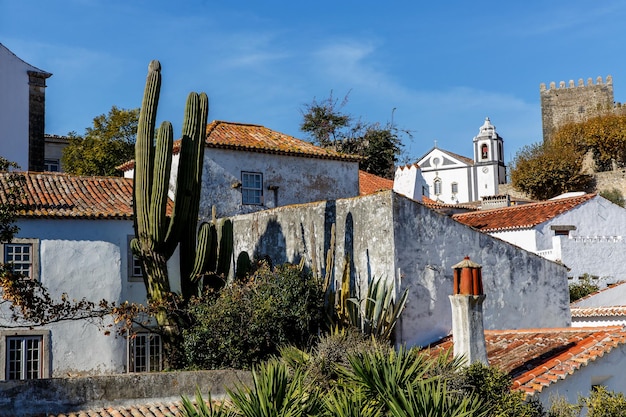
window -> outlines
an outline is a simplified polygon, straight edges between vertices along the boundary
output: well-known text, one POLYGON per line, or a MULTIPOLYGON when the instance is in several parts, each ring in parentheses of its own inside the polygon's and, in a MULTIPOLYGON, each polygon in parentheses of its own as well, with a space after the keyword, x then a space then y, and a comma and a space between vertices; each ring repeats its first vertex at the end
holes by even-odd
POLYGON ((131 247, 131 242, 135 235, 128 235, 127 237, 128 269, 128 281, 139 281, 143 282, 142 264, 139 258, 133 254, 131 247))
POLYGON ((261 173, 246 172, 242 172, 242 204, 259 205, 263 205, 263 179, 261 173))
POLYGON ((434 181, 434 194, 438 196, 441 194, 442 190, 442 184, 441 179, 437 178, 434 181))
POLYGON ((481 147, 481 158, 484 159, 488 159, 488 146, 487 144, 483 144, 481 147))
POLYGON ((57 159, 45 159, 44 162, 44 170, 50 172, 59 172, 60 170, 60 161, 57 159))
POLYGON ((453 195, 458 193, 458 183, 454 182, 451 185, 451 191, 453 195))
POLYGON ((49 346, 49 331, 6 330, 0 332, 0 354, 2 358, 0 365, 1 374, 5 380, 22 380, 46 378, 49 376, 48 358, 49 346))
POLYGON ((2 252, 2 262, 6 264, 10 264, 13 272, 16 274, 20 274, 32 279, 38 279, 38 264, 39 242, 35 239, 31 239, 15 238, 9 243, 0 244, 0 248, 2 252))
POLYGON ((160 335, 153 333, 137 333, 129 341, 129 372, 156 372, 162 370, 162 345, 160 335))

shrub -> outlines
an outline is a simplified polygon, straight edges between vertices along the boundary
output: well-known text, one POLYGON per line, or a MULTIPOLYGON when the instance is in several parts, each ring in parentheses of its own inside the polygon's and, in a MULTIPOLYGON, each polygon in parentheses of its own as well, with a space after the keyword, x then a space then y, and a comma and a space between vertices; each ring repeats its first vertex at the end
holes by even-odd
POLYGON ((310 275, 297 266, 286 264, 272 269, 264 263, 252 276, 232 283, 217 292, 207 292, 201 297, 192 301, 188 309, 192 325, 183 332, 184 339, 183 346, 188 368, 195 369, 209 369, 230 368, 247 369, 277 353, 280 346, 291 344, 298 347, 308 347, 311 342, 312 335, 316 334, 322 322, 323 295, 319 287, 310 275))
POLYGON ((582 298, 586 296, 599 290, 599 286, 595 284, 591 283, 591 278, 589 274, 585 274, 580 277, 578 283, 569 285, 570 303, 582 298))

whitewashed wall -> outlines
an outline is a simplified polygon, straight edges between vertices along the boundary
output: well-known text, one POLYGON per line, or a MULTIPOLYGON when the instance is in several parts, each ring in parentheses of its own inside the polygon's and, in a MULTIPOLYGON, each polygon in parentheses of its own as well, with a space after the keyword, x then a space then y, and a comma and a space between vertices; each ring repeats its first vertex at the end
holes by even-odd
POLYGON ((626 374, 623 370, 626 363, 626 346, 620 345, 597 359, 596 361, 590 362, 585 366, 580 367, 575 373, 546 387, 541 393, 536 394, 537 398, 543 403, 546 409, 550 406, 552 398, 557 395, 565 397, 570 404, 577 403, 579 395, 585 396, 589 396, 592 385, 604 385, 609 391, 622 392, 626 392, 626 374))
POLYGON ((27 71, 34 68, 21 60, 0 44, 0 155, 9 160, 18 163, 23 170, 28 170, 29 128, 29 78, 27 71))
POLYGON ((492 232, 488 233, 492 236, 503 240, 520 247, 526 250, 533 252, 537 252, 536 234, 537 232, 533 229, 523 229, 519 230, 512 230, 492 232))
MULTIPOLYGON (((39 238, 40 280, 56 301, 65 292, 70 299, 85 299, 97 302, 103 299, 119 303, 125 301, 146 303, 146 292, 143 282, 128 282, 128 235, 134 235, 132 221, 120 220, 23 219, 18 221, 19 231, 17 238, 39 238)), ((42 327, 51 331, 51 377, 118 373, 126 371, 127 357, 126 339, 112 335, 106 336, 99 326, 88 321, 83 320, 58 323, 42 327)), ((177 255, 173 256, 169 272, 178 277, 177 255)), ((5 309, 1 314, 2 320, 9 316, 5 309)))
POLYGON ((448 334, 451 329, 451 311, 448 297, 452 292, 452 266, 468 255, 476 262, 483 265, 483 277, 487 299, 484 305, 486 329, 512 329, 530 327, 562 327, 571 324, 566 271, 562 266, 465 226, 414 201, 389 191, 363 197, 286 207, 234 217, 235 255, 244 250, 251 256, 270 256, 275 263, 305 261, 323 274, 325 254, 329 246, 331 225, 336 224, 336 261, 334 271, 336 277, 341 276, 344 254, 350 254, 352 280, 356 280, 364 293, 368 280, 380 277, 397 282, 400 288, 409 288, 411 294, 398 331, 399 340, 410 345, 424 345, 448 334))
MULTIPOLYGON (((200 209, 201 218, 211 218, 212 205, 216 206, 218 217, 224 217, 282 206, 331 199, 359 196, 358 163, 353 161, 336 160, 278 155, 267 153, 236 151, 223 149, 205 148, 200 209), (264 205, 242 205, 241 188, 234 188, 233 184, 241 182, 241 171, 258 172, 263 174, 263 185, 264 205), (274 190, 267 189, 271 186, 274 190)), ((172 162, 172 174, 170 180, 170 198, 174 198, 174 194, 179 155, 175 155, 172 162)), ((124 173, 125 177, 132 178, 133 170, 124 173)))

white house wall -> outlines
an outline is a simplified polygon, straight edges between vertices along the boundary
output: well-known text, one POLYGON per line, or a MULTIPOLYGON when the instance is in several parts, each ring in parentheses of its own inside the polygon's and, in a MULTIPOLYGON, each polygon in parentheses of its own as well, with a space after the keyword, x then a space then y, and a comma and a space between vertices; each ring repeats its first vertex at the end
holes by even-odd
POLYGON ((28 170, 29 138, 29 77, 27 71, 34 68, 21 60, 4 47, 0 47, 0 156, 19 164, 23 170, 28 170))
POLYGON ((608 284, 626 280, 626 270, 622 261, 626 256, 626 235, 622 238, 610 237, 572 237, 560 236, 561 258, 568 268, 570 268, 569 276, 575 278, 581 278, 585 273, 598 278, 593 282, 603 287, 608 284))
POLYGON ((512 230, 493 232, 489 232, 490 235, 498 238, 520 247, 528 251, 535 252, 537 251, 536 238, 536 234, 537 232, 533 229, 523 229, 519 230, 512 230))
MULTIPOLYGON (((39 250, 40 280, 56 301, 65 292, 70 299, 85 299, 96 302, 103 300, 119 303, 125 301, 146 303, 146 291, 142 281, 128 282, 129 269, 128 236, 134 234, 132 220, 83 220, 23 219, 18 221, 19 231, 17 238, 39 238, 39 250)), ((63 322, 43 327, 51 332, 51 377, 86 374, 107 374, 125 372, 127 361, 126 339, 112 335, 108 336, 95 324, 84 320, 63 322)), ((178 276, 175 254, 170 267, 170 273, 178 276)), ((1 317, 10 317, 5 308, 1 317)))
POLYGON ((564 267, 467 227, 414 201, 389 191, 363 197, 291 206, 234 217, 235 256, 244 250, 252 257, 270 256, 274 263, 299 262, 303 257, 307 265, 322 275, 325 271, 325 255, 329 247, 331 225, 336 224, 336 239, 334 277, 340 277, 344 266, 344 255, 349 254, 351 275, 364 295, 368 279, 379 278, 396 281, 400 289, 409 288, 410 297, 398 330, 399 341, 412 345, 424 345, 448 334, 451 329, 451 310, 448 297, 452 292, 452 266, 468 255, 476 262, 483 265, 483 277, 487 299, 485 303, 485 329, 509 329, 531 327, 561 327, 570 325, 569 303, 566 272, 564 267))
POLYGON ((216 205, 218 217, 233 215, 281 206, 330 199, 350 197, 359 195, 358 172, 358 163, 335 160, 288 156, 254 152, 247 152, 207 148, 205 154, 201 203, 201 215, 211 217, 211 206, 216 205), (263 173, 264 204, 260 206, 242 204, 241 188, 233 188, 233 184, 241 181, 242 171, 263 173), (276 189, 271 191, 268 187, 276 189))
POLYGON ((608 390, 618 392, 623 392, 626 385, 626 374, 623 370, 626 363, 626 346, 620 345, 589 363, 585 366, 580 367, 575 373, 566 376, 565 379, 559 380, 546 387, 540 393, 536 394, 537 397, 547 409, 556 395, 565 397, 570 404, 576 404, 580 395, 588 397, 593 385, 603 385, 608 390))
POLYGON ((592 199, 542 224, 537 227, 537 250, 551 249, 552 245, 552 236, 554 236, 554 231, 549 228, 553 225, 575 225, 577 229, 570 232, 570 236, 592 237, 603 236, 619 236, 626 237, 626 209, 614 204, 600 196, 597 196, 592 199))

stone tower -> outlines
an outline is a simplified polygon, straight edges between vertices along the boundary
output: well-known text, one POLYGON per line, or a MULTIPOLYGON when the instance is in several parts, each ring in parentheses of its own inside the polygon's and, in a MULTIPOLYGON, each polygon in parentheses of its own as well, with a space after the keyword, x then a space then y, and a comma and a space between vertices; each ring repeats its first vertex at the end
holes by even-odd
POLYGON ((543 133, 543 141, 549 141, 556 130, 565 124, 572 122, 581 122, 591 117, 613 112, 615 107, 612 76, 608 75, 605 82, 598 76, 595 85, 590 77, 586 86, 581 78, 576 86, 571 79, 568 86, 562 80, 557 89, 555 82, 551 82, 548 90, 544 82, 540 84, 540 92, 543 133))

